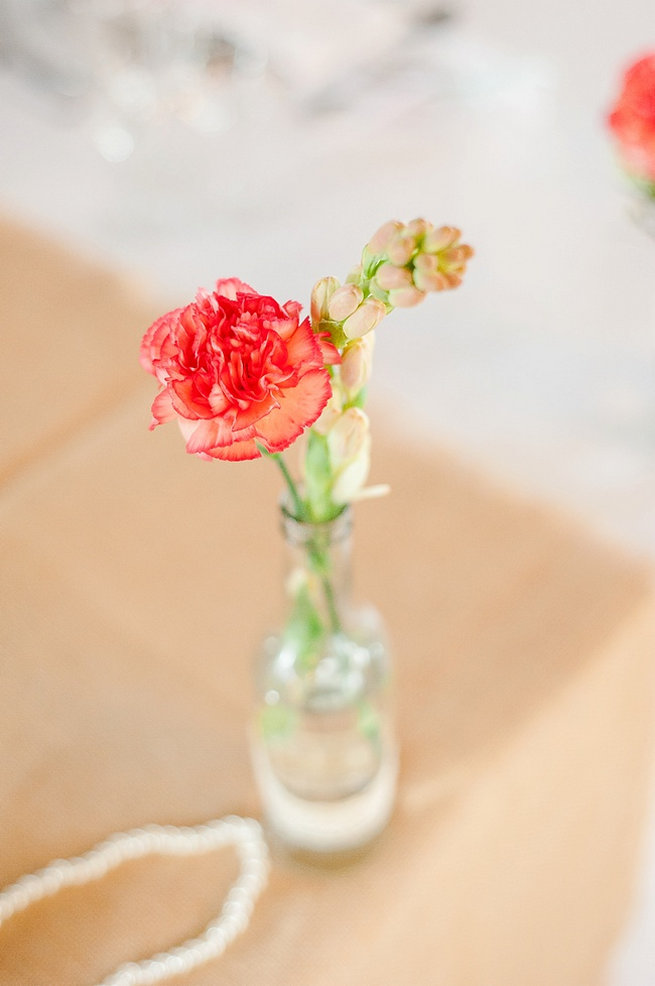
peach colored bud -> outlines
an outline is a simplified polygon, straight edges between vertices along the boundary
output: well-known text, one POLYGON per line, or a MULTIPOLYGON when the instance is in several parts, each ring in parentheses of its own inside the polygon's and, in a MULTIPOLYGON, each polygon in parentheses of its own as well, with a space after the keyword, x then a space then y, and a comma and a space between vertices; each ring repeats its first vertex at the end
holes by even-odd
POLYGON ((422 218, 418 218, 411 221, 406 225, 405 229, 408 234, 418 239, 418 238, 423 236, 434 228, 433 224, 422 218))
POLYGON ((413 279, 414 284, 419 291, 424 292, 434 292, 442 290, 449 286, 446 275, 439 271, 431 272, 418 268, 414 270, 413 279))
POLYGON ((446 250, 444 258, 450 263, 464 263, 473 256, 473 250, 468 244, 461 244, 446 250))
POLYGON ((328 317, 328 304, 330 299, 334 293, 339 287, 339 281, 333 277, 322 277, 314 286, 311 297, 311 319, 313 325, 328 317))
POLYGON ((467 261, 473 256, 473 251, 471 247, 465 244, 461 244, 450 248, 442 252, 439 256, 439 268, 445 272, 464 273, 467 261))
POLYGON ((376 272, 375 279, 380 287, 387 291, 411 285, 412 281, 411 273, 406 267, 398 267, 390 263, 383 263, 376 272))
POLYGON ((414 286, 389 291, 389 303, 393 308, 406 307, 413 307, 422 301, 425 297, 425 293, 421 290, 414 286))
POLYGON ((347 339, 354 339, 365 335, 376 327, 385 315, 387 311, 385 304, 377 298, 369 297, 343 322, 343 330, 347 339))
POLYGON ((367 249, 374 255, 384 254, 387 246, 391 239, 397 232, 403 228, 401 223, 396 220, 390 220, 380 227, 373 236, 367 245, 367 249))
POLYGON ((411 259, 416 250, 416 242, 415 238, 409 235, 402 233, 395 236, 389 243, 386 250, 387 255, 392 264, 401 267, 405 266, 411 259))
POLYGON ((426 233, 423 243, 423 250, 428 253, 437 253, 447 248, 455 243, 461 235, 461 231, 455 227, 443 226, 426 233))
POLYGON ((353 400, 360 392, 368 381, 370 377, 375 336, 374 332, 370 332, 365 336, 354 340, 348 344, 343 353, 340 368, 340 380, 345 392, 346 400, 353 400))
POLYGON ((439 269, 439 257, 431 254, 421 253, 414 258, 413 265, 415 270, 418 269, 425 273, 436 273, 439 269))
POLYGON ((363 299, 363 290, 357 285, 349 283, 340 287, 335 291, 330 300, 328 306, 329 317, 334 321, 341 322, 348 318, 359 306, 363 299))

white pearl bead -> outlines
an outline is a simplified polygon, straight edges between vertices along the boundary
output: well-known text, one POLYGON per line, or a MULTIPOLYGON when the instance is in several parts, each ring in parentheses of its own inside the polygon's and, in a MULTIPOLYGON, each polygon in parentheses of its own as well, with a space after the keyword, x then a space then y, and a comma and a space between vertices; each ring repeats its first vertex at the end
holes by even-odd
POLYGON ((228 892, 219 916, 209 923, 201 935, 141 962, 126 962, 108 975, 98 986, 144 986, 161 982, 221 955, 229 943, 247 927, 257 897, 265 885, 268 871, 268 852, 258 821, 228 815, 194 827, 183 827, 150 825, 127 832, 113 834, 81 856, 55 860, 37 873, 24 875, 0 892, 0 925, 38 900, 55 894, 65 886, 84 884, 101 877, 124 861, 152 854, 196 855, 234 844, 240 860, 240 874, 228 892))

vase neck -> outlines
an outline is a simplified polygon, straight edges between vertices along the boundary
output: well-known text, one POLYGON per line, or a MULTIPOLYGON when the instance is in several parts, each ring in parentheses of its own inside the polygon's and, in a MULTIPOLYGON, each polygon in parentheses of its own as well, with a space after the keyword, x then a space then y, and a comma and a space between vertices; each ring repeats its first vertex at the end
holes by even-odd
POLYGON ((282 508, 282 528, 286 546, 287 562, 287 577, 285 581, 285 590, 292 613, 305 620, 315 623, 317 633, 336 633, 342 630, 350 598, 351 576, 351 543, 352 515, 350 509, 346 508, 333 520, 317 524, 299 522, 282 508))

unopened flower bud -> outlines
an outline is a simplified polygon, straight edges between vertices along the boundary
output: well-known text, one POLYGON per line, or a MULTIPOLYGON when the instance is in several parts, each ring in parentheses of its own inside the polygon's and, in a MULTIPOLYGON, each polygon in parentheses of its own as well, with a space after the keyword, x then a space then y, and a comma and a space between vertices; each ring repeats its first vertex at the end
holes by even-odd
POLYGON ((389 304, 395 308, 413 307, 422 301, 425 297, 425 293, 414 285, 396 290, 389 291, 389 304))
POLYGON ((346 401, 354 400, 366 384, 370 377, 375 336, 374 332, 369 332, 366 336, 356 339, 349 343, 343 353, 340 368, 340 378, 345 394, 346 401))
POLYGON ((335 470, 337 470, 358 455, 369 431, 369 424, 368 417, 362 409, 355 407, 350 407, 339 416, 327 435, 330 460, 335 470))
POLYGON ((401 267, 405 266, 410 260, 415 252, 417 247, 415 238, 404 233, 399 233, 389 243, 386 250, 387 255, 392 264, 401 267))
POLYGON ((431 254, 421 253, 414 260, 413 265, 415 270, 419 270, 425 273, 436 273, 439 269, 439 257, 431 254))
POLYGON ((359 306, 363 299, 363 291, 358 285, 350 283, 340 287, 335 291, 330 299, 328 306, 328 311, 330 319, 337 322, 341 322, 348 318, 359 306))
POLYGON ((398 231, 402 229, 402 223, 396 220, 390 220, 378 229, 367 245, 366 249, 373 255, 385 254, 387 246, 392 238, 398 231))
POLYGON ((336 422, 342 414, 343 398, 343 392, 337 381, 333 379, 332 384, 332 394, 316 422, 312 425, 312 429, 322 435, 327 435, 336 422))
POLYGON ((417 268, 414 270, 413 279, 415 285, 417 289, 422 292, 435 292, 447 289, 450 285, 448 281, 447 275, 439 271, 431 272, 417 268))
POLYGON ((359 408, 351 407, 344 412, 329 432, 327 438, 330 461, 336 476, 331 495, 335 503, 346 503, 355 498, 365 483, 370 467, 370 429, 368 416, 359 408))
POLYGON ((378 269, 375 275, 375 279, 380 287, 387 291, 411 285, 412 279, 411 273, 406 267, 398 267, 391 263, 383 263, 378 269))
POLYGON ((385 315, 387 310, 383 302, 373 297, 369 297, 343 322, 343 330, 347 339, 354 339, 365 335, 376 327, 385 315))
POLYGON ((447 249, 439 255, 439 263, 440 269, 447 271, 460 272, 464 272, 467 261, 473 256, 473 249, 464 243, 447 249))
POLYGON ((322 277, 314 286, 311 297, 311 322, 315 325, 328 317, 328 306, 330 298, 339 287, 339 281, 334 277, 322 277))
POLYGON ((420 291, 427 292, 441 291, 448 286, 446 281, 439 269, 439 257, 435 255, 425 254, 420 254, 414 261, 413 281, 415 285, 420 291))
POLYGON ((423 251, 430 253, 437 253, 452 245, 458 240, 461 235, 461 231, 455 227, 443 226, 428 232, 424 238, 422 246, 423 251))
POLYGON ((422 237, 423 236, 434 228, 433 224, 422 218, 418 218, 411 221, 406 225, 405 229, 408 234, 416 238, 422 237))

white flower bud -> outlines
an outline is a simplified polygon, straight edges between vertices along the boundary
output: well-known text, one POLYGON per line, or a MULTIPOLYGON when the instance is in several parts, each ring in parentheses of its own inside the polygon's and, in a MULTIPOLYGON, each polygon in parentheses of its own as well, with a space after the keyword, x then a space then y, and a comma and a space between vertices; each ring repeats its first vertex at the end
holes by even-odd
POLYGON ((370 464, 370 427, 368 417, 364 411, 352 406, 344 412, 329 431, 327 438, 330 461, 336 477, 332 490, 332 498, 336 504, 350 502, 361 490, 368 475, 370 464))
POLYGON ((339 469, 345 464, 358 455, 369 431, 369 422, 368 417, 362 409, 355 407, 350 407, 339 416, 327 435, 330 460, 335 470, 339 469))

